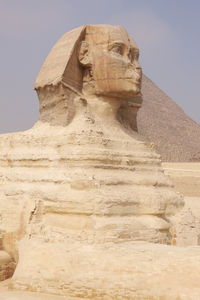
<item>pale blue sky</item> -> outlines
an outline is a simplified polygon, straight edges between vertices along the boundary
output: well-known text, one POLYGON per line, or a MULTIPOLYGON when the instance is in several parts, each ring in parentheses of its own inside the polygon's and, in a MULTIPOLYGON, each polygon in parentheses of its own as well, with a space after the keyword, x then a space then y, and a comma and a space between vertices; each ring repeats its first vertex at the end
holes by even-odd
POLYGON ((179 104, 190 117, 200 123, 200 98, 199 94, 200 78, 200 0, 0 0, 0 122, 0 133, 23 130, 31 127, 38 117, 38 102, 36 94, 33 88, 35 79, 44 60, 52 47, 61 35, 75 27, 85 24, 104 24, 123 25, 134 38, 140 49, 140 62, 143 68, 143 72, 149 77, 175 101, 179 104))

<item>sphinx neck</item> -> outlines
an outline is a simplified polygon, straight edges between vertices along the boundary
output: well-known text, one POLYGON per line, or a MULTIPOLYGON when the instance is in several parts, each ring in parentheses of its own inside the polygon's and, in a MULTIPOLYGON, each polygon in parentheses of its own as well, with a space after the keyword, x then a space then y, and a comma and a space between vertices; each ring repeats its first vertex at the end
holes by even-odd
POLYGON ((121 105, 124 100, 123 99, 119 99, 99 96, 90 95, 86 97, 88 104, 90 112, 96 120, 102 121, 105 125, 109 126, 113 126, 117 127, 121 125, 117 119, 117 113, 121 105))

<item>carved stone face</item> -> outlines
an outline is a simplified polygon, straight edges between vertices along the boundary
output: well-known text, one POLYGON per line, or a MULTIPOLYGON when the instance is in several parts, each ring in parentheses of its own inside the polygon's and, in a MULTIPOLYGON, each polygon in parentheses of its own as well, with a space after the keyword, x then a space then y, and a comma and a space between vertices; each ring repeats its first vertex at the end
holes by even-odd
POLYGON ((125 99, 133 97, 140 92, 142 72, 141 68, 138 62, 139 50, 132 38, 128 35, 124 28, 118 26, 99 25, 95 26, 88 26, 86 32, 85 40, 82 44, 80 50, 79 59, 85 70, 83 81, 83 86, 86 92, 104 96, 121 98, 125 99))

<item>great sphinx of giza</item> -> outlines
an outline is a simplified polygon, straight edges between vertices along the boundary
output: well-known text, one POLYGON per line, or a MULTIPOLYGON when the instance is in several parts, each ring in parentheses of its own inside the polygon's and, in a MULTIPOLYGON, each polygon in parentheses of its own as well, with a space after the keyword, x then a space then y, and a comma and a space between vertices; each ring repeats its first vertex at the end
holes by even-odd
POLYGON ((142 103, 141 88, 142 71, 138 62, 139 50, 135 42, 122 27, 105 25, 86 25, 68 32, 56 43, 44 63, 36 80, 35 86, 40 104, 40 118, 33 128, 24 132, 0 136, 1 187, 0 191, 1 217, 1 227, 4 250, 8 252, 17 264, 11 283, 11 288, 43 292, 74 297, 94 299, 150 299, 149 296, 160 297, 170 294, 170 298, 161 299, 176 299, 185 279, 181 277, 184 271, 200 269, 196 264, 197 252, 193 251, 189 266, 182 263, 187 251, 170 245, 176 245, 176 234, 171 221, 184 205, 183 197, 175 191, 169 179, 163 172, 160 156, 156 151, 156 146, 137 134, 136 114, 142 103), (127 105, 132 111, 133 117, 131 127, 120 115, 120 107, 127 105), (174 261, 176 261, 175 269, 181 283, 173 290, 168 291, 173 281, 173 271, 174 261))

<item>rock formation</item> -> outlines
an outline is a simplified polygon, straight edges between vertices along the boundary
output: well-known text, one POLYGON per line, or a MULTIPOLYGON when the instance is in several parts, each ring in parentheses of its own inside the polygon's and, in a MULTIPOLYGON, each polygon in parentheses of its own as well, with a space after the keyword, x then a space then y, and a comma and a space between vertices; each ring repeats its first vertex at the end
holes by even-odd
POLYGON ((33 128, 25 132, 3 135, 0 139, 1 150, 0 157, 0 179, 1 229, 3 233, 3 249, 18 263, 10 285, 11 289, 17 289, 61 295, 74 298, 101 299, 151 299, 183 299, 185 294, 193 297, 200 292, 198 285, 200 266, 196 262, 200 255, 196 248, 190 251, 169 245, 176 244, 177 239, 172 221, 184 205, 183 197, 175 191, 168 177, 164 174, 156 147, 133 130, 137 128, 136 116, 142 102, 140 91, 141 87, 141 68, 138 62, 139 51, 134 41, 121 26, 87 25, 65 34, 54 46, 43 65, 36 80, 35 87, 40 103, 40 118, 33 128), (131 124, 120 115, 119 107, 123 105, 131 106, 133 118, 131 124), (190 279, 185 285, 185 276, 183 272, 190 273, 190 279))

